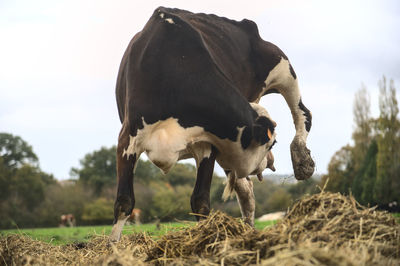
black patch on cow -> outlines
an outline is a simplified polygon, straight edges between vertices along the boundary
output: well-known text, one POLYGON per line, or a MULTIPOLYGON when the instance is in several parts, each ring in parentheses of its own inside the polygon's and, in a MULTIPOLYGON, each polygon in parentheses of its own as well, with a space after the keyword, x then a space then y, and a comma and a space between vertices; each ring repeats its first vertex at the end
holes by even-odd
POLYGON ((254 140, 258 142, 262 145, 268 142, 269 140, 267 132, 267 130, 265 130, 265 128, 260 125, 257 125, 257 124, 253 126, 253 136, 254 140))
MULTIPOLYGON (((241 21, 232 20, 214 15, 199 13, 194 13, 183 10, 159 7, 156 14, 159 19, 159 12, 163 12, 165 16, 167 16, 175 21, 175 17, 179 17, 181 22, 188 25, 201 36, 201 40, 207 48, 208 52, 212 59, 213 63, 224 76, 229 79, 246 99, 251 102, 255 101, 259 96, 263 89, 264 83, 270 72, 282 59, 288 60, 287 56, 274 44, 261 39, 256 23, 250 20, 244 19, 241 21)), ((191 42, 186 41, 188 46, 191 42)))
POLYGON ((271 146, 270 146, 268 150, 270 151, 277 142, 275 139, 274 141, 271 146))
POLYGON ((250 127, 246 126, 243 131, 242 133, 241 140, 241 145, 243 149, 247 149, 250 146, 252 138, 253 132, 252 134, 252 129, 250 127))
POLYGON ((263 145, 270 141, 270 139, 268 136, 268 130, 270 130, 271 134, 273 134, 275 129, 275 127, 272 121, 268 118, 264 116, 261 116, 256 119, 254 124, 250 130, 250 127, 245 127, 242 133, 241 140, 241 144, 243 149, 245 149, 249 147, 251 143, 252 139, 253 140, 257 141, 260 145, 263 145))
POLYGON ((270 138, 268 136, 268 130, 270 130, 271 134, 273 134, 275 129, 275 127, 273 123, 269 118, 264 116, 261 116, 256 119, 254 128, 255 133, 254 134, 254 139, 256 140, 263 145, 268 142, 269 142, 270 138))
POLYGON ((294 79, 298 78, 297 77, 295 72, 291 64, 289 64, 289 68, 290 72, 294 79))
POLYGON ((299 104, 299 108, 304 112, 304 116, 306 117, 305 125, 307 132, 309 132, 311 128, 312 124, 312 117, 310 112, 305 106, 302 102, 302 101, 300 98, 299 104))
MULTIPOLYGON (((254 112, 247 100, 241 93, 234 81, 230 79, 226 69, 221 69, 216 62, 215 53, 220 52, 207 45, 196 27, 200 28, 205 27, 211 31, 221 31, 219 25, 225 25, 238 30, 238 26, 225 19, 201 15, 197 16, 188 12, 160 8, 148 22, 138 38, 132 42, 124 56, 128 57, 125 68, 126 78, 126 100, 128 111, 120 110, 120 113, 127 113, 131 132, 135 135, 137 129, 143 128, 143 118, 146 124, 152 124, 172 117, 178 119, 178 123, 185 128, 198 126, 222 139, 237 140, 238 128, 245 127, 251 127, 254 122, 254 112), (160 16, 159 12, 163 12, 165 17, 172 18, 175 24, 166 23, 160 16)), ((245 38, 246 32, 239 32, 239 41, 245 38)), ((223 35, 228 36, 226 32, 222 31, 223 35)), ((221 58, 227 56, 220 54, 221 58)), ((119 108, 125 107, 119 104, 119 108)))
POLYGON ((277 89, 271 88, 273 89, 270 89, 263 94, 265 95, 275 93, 280 93, 277 89))

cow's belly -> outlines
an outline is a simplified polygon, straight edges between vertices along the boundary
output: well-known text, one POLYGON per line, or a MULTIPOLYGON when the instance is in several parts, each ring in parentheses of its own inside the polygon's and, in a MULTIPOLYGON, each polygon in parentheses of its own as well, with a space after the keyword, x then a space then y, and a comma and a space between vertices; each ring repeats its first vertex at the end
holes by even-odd
POLYGON ((179 159, 191 157, 188 152, 188 146, 200 142, 208 140, 203 128, 198 126, 186 128, 180 126, 176 118, 168 118, 167 120, 159 121, 150 125, 144 123, 144 128, 138 131, 137 136, 134 137, 133 144, 129 144, 134 146, 138 154, 145 152, 150 161, 154 163, 158 167, 166 174, 179 159))
POLYGON ((166 174, 178 160, 190 158, 195 158, 198 167, 202 159, 210 157, 212 144, 218 149, 217 161, 223 169, 235 172, 237 177, 245 177, 251 174, 255 174, 258 168, 261 172, 266 166, 266 162, 265 158, 267 152, 263 146, 255 147, 251 146, 245 150, 242 149, 239 139, 241 134, 238 135, 238 141, 233 141, 226 139, 221 139, 210 133, 205 131, 202 127, 197 126, 193 127, 185 128, 181 126, 176 118, 171 118, 149 125, 144 123, 144 128, 137 131, 136 137, 131 137, 129 146, 125 151, 126 154, 135 154, 139 155, 144 151, 151 162, 152 162, 166 174), (265 165, 262 164, 265 159, 265 165))
POLYGON ((267 167, 267 161, 266 157, 267 151, 264 146, 255 147, 251 147, 245 150, 242 149, 240 142, 233 142, 226 139, 222 140, 213 136, 209 136, 206 138, 210 139, 210 142, 202 142, 192 143, 187 146, 186 150, 182 151, 179 157, 179 161, 181 159, 195 158, 198 167, 203 158, 210 158, 211 150, 211 145, 214 145, 219 151, 217 155, 216 160, 221 167, 225 170, 229 170, 235 172, 235 176, 239 178, 244 178, 251 174, 256 174, 261 172, 267 167))

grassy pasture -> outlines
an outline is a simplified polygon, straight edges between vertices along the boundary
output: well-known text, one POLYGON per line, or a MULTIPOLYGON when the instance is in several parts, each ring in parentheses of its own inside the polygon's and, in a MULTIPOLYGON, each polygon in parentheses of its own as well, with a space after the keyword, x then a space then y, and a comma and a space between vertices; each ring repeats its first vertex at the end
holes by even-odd
MULTIPOLYGON (((113 226, 109 225, 104 225, 102 226, 80 226, 71 228, 67 227, 57 228, 44 228, 22 229, 14 229, 1 231, 0 235, 17 234, 23 234, 28 236, 35 240, 38 240, 56 245, 60 245, 77 242, 85 242, 96 235, 109 235, 113 226)), ((156 238, 161 235, 173 230, 178 230, 186 227, 193 226, 196 222, 175 222, 171 223, 162 223, 159 231, 154 223, 144 224, 138 226, 134 225, 126 225, 123 230, 123 234, 131 234, 135 232, 144 232, 156 238)), ((277 221, 271 221, 263 222, 255 221, 255 227, 260 230, 261 230, 268 226, 275 224, 277 221)))

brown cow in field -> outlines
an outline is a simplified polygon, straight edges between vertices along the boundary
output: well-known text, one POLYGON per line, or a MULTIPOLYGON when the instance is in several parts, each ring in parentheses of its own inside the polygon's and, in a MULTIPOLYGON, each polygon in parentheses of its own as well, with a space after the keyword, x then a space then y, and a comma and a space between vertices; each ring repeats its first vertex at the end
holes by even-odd
POLYGON ((64 227, 68 226, 69 227, 75 227, 76 225, 76 220, 73 214, 62 214, 60 218, 60 222, 59 227, 64 227))
POLYGON ((129 223, 130 223, 134 222, 136 226, 141 224, 140 217, 141 219, 141 210, 137 208, 134 208, 132 211, 131 215, 130 216, 127 221, 129 223))

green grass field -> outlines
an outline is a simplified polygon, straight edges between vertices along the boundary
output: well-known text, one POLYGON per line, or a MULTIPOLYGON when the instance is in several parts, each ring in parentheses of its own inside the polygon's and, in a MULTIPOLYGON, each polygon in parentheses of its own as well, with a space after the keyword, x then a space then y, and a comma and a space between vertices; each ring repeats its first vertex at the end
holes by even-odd
MULTIPOLYGON (((82 226, 71 228, 67 227, 59 228, 46 228, 2 230, 0 234, 2 236, 10 234, 24 234, 34 239, 50 243, 56 245, 60 245, 77 242, 83 242, 87 241, 92 237, 96 235, 109 235, 111 231, 112 225, 107 226, 82 226)), ((196 222, 175 222, 173 223, 165 223, 161 224, 160 230, 157 231, 156 224, 143 224, 139 226, 131 225, 127 225, 124 227, 123 234, 131 234, 135 232, 145 232, 153 237, 157 237, 166 233, 172 230, 178 230, 189 226, 193 226, 196 222)), ((261 230, 276 223, 276 221, 260 222, 256 220, 255 227, 260 230, 261 230)))

